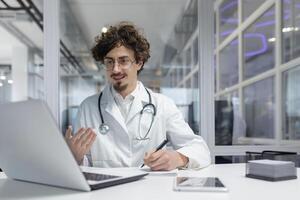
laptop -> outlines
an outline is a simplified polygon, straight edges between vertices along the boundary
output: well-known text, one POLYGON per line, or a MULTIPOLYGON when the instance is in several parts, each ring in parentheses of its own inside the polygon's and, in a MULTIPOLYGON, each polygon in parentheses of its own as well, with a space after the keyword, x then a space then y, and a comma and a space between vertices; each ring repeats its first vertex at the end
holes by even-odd
POLYGON ((0 105, 0 168, 5 172, 6 176, 13 179, 50 185, 85 191, 89 191, 119 184, 135 181, 143 177, 148 174, 137 169, 128 168, 120 170, 111 168, 110 170, 102 168, 97 168, 97 170, 84 171, 84 167, 79 167, 56 123, 46 103, 40 100, 25 101, 0 105))

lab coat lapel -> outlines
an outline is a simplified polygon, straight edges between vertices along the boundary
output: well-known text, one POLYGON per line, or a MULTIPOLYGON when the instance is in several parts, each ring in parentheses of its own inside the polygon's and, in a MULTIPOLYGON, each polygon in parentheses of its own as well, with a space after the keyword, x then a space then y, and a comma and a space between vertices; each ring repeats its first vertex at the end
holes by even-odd
POLYGON ((142 110, 144 105, 148 103, 148 95, 142 83, 138 83, 140 84, 139 86, 137 95, 135 96, 127 117, 126 124, 128 124, 138 113, 139 115, 142 110))
MULTIPOLYGON (((120 125, 128 135, 128 131, 123 117, 112 95, 110 90, 110 86, 108 84, 103 91, 103 99, 101 102, 101 107, 104 103, 105 104, 107 105, 104 105, 105 109, 105 111, 115 119, 115 123, 121 124, 120 125)), ((110 122, 109 124, 111 124, 110 122)))

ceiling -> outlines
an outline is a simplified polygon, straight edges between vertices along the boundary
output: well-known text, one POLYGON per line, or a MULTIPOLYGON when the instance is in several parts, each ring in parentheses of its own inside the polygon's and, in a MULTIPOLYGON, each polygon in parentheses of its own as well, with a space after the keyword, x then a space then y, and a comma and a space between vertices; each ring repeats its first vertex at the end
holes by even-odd
MULTIPOLYGON (((68 0, 66 1, 61 1, 60 24, 61 38, 73 55, 80 59, 86 72, 90 73, 94 73, 99 70, 91 57, 90 50, 94 43, 94 39, 101 31, 102 27, 115 24, 121 21, 130 21, 137 25, 142 31, 150 43, 150 51, 151 57, 145 65, 143 73, 139 74, 143 81, 152 80, 159 77, 154 77, 155 73, 162 67, 165 45, 173 46, 168 43, 174 30, 175 24, 179 21, 190 0, 68 0)), ((0 16, 0 41, 1 45, 0 50, 0 62, 9 62, 9 54, 12 46, 21 43, 36 49, 43 50, 43 36, 42 32, 34 21, 24 11, 1 11, 0 16), (4 24, 10 30, 6 32, 4 24)), ((43 0, 33 0, 33 2, 42 13, 43 0)), ((15 0, 6 0, 5 2, 14 7, 20 6, 15 0)))
POLYGON ((69 6, 78 25, 89 48, 93 46, 95 37, 101 32, 102 27, 114 24, 120 21, 130 21, 136 24, 144 33, 150 43, 151 58, 144 68, 158 68, 162 63, 164 47, 167 43, 176 23, 183 12, 188 0, 68 0, 69 6))

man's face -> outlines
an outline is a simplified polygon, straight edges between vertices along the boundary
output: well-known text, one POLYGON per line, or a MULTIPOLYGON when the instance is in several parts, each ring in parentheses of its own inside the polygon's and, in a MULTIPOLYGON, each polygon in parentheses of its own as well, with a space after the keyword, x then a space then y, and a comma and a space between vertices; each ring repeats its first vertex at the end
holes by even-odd
POLYGON ((135 87, 137 80, 137 71, 141 68, 142 64, 140 63, 136 63, 134 55, 134 51, 123 46, 119 46, 114 48, 110 51, 107 54, 104 58, 104 63, 113 66, 108 68, 106 72, 108 80, 113 86, 116 91, 120 92, 127 91, 125 90, 129 88, 132 89, 135 87))

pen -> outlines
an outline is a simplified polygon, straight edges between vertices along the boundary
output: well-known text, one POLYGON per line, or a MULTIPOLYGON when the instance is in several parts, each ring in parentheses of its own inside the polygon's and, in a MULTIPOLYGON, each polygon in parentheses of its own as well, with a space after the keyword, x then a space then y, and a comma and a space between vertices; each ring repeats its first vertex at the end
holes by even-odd
MULTIPOLYGON (((161 149, 168 143, 168 139, 166 139, 156 148, 155 152, 156 152, 161 149)), ((144 165, 144 163, 143 163, 140 168, 142 168, 144 165)))

